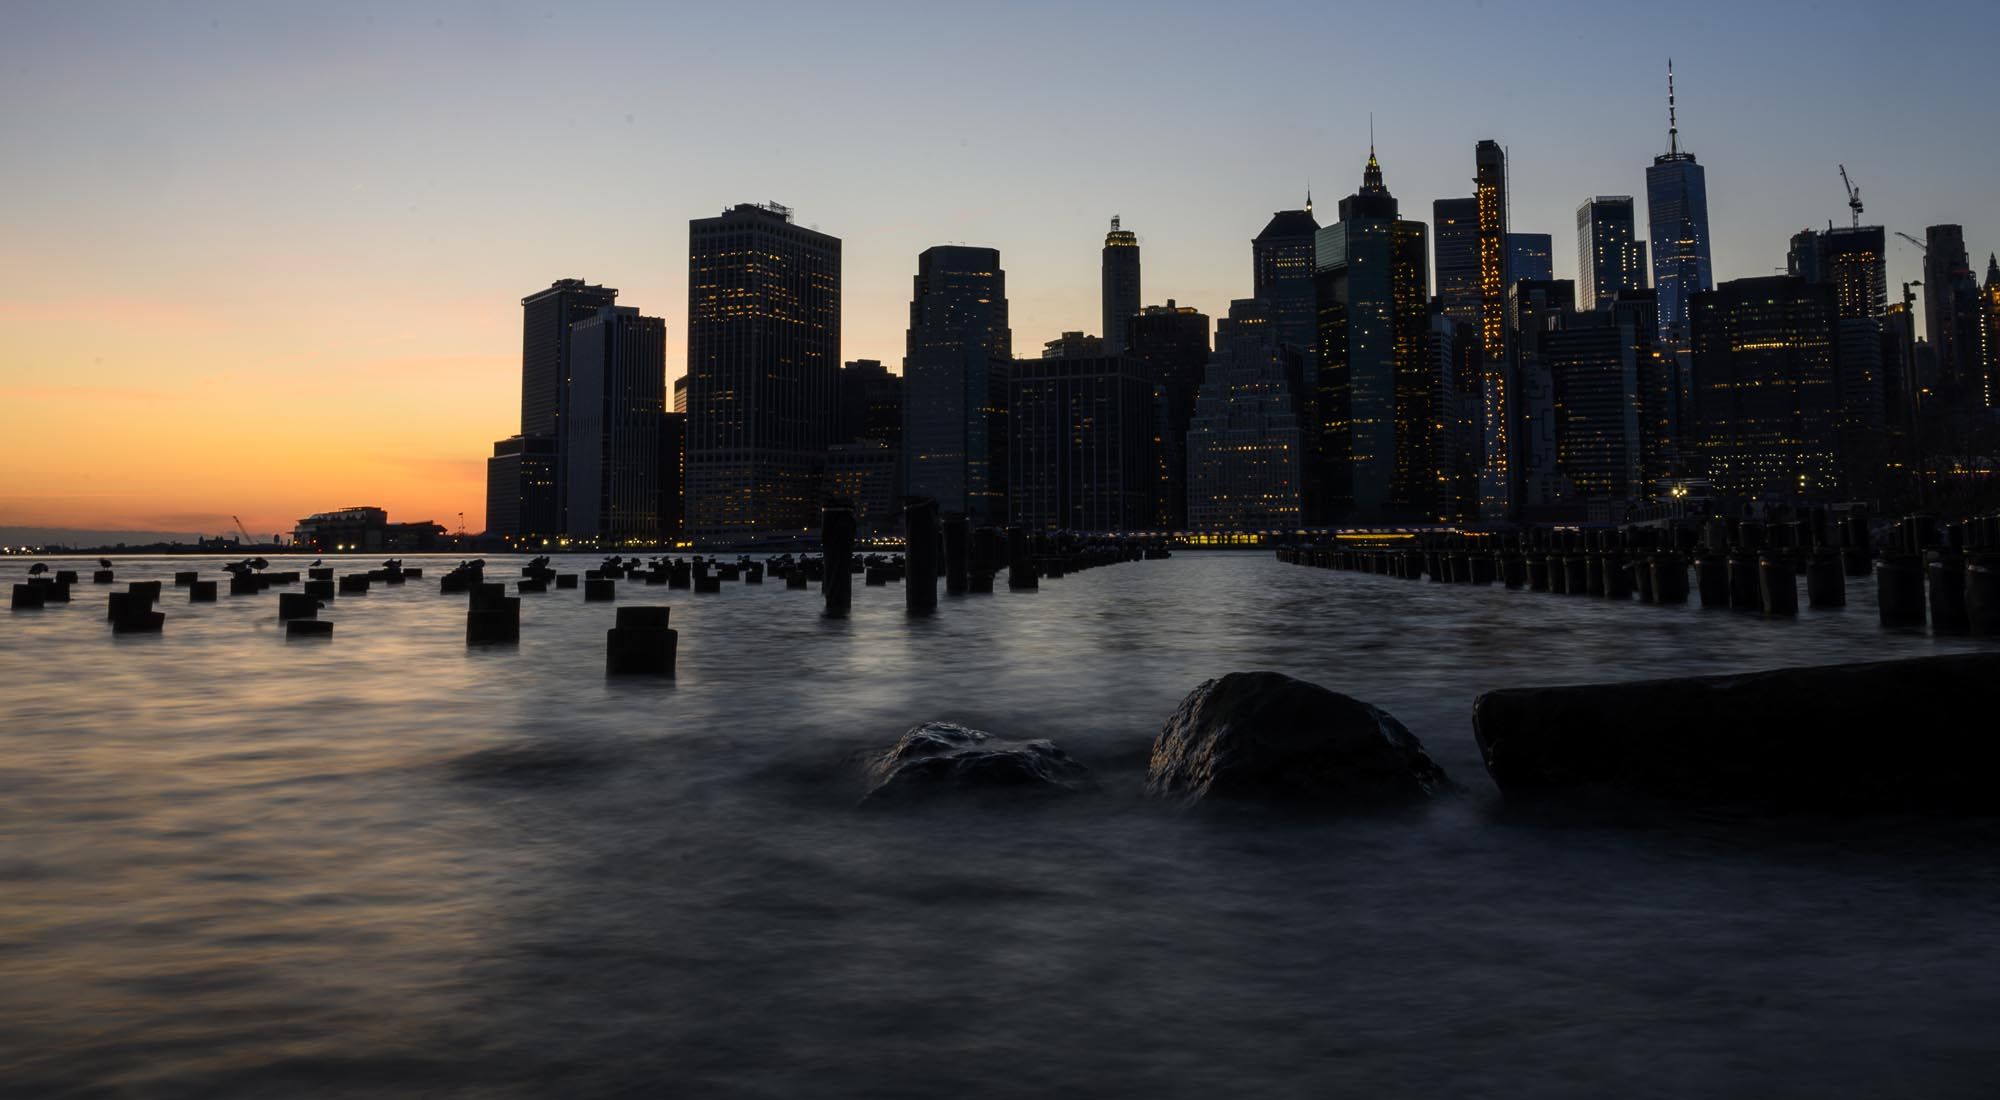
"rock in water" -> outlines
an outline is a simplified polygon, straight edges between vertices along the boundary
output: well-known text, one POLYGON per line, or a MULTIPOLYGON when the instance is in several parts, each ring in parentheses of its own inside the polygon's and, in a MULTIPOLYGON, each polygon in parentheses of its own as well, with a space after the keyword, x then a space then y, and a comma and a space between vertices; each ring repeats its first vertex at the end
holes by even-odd
POLYGON ((1413 803, 1456 788, 1415 737, 1390 714, 1370 704, 1275 672, 1234 673, 1203 683, 1184 699, 1154 741, 1146 785, 1148 796, 1175 800, 1186 808, 1211 800, 1251 801, 1322 810, 1376 809, 1413 803))
POLYGON ((1001 741, 982 731, 948 723, 928 723, 911 729, 870 767, 871 785, 861 804, 867 806, 912 802, 949 793, 967 793, 1019 799, 1073 794, 1095 789, 1088 770, 1049 740, 1001 741))

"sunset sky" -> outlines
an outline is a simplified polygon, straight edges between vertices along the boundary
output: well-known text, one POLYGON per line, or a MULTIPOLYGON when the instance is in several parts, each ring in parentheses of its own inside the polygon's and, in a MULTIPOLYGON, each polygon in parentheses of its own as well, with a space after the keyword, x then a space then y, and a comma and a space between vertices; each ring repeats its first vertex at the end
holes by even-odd
MULTIPOLYGON (((1796 229, 1847 219, 1837 163, 1862 186, 1869 221, 1919 236, 1931 222, 1961 222, 1979 270, 2000 242, 2000 134, 1992 92, 2000 3, 1302 3, 680 4, 10 3, 0 48, 0 524, 220 533, 237 513, 258 533, 285 531, 304 513, 357 503, 480 531, 490 442, 518 430, 520 296, 569 275, 620 287, 621 302, 667 318, 669 377, 683 373, 687 223, 736 202, 777 200, 845 242, 843 356, 899 363, 915 254, 936 242, 997 246, 1007 271, 1017 355, 1066 329, 1098 329, 1098 251, 1108 217, 1119 213, 1144 244, 1144 301, 1178 300, 1217 315, 1250 290, 1249 237, 1311 184, 1324 222, 1359 181, 1372 110, 1385 177, 1409 216, 1428 221, 1431 200, 1470 192, 1474 141, 1491 136, 1511 150, 1514 229, 1554 234, 1558 278, 1574 273, 1574 208, 1589 194, 1643 194, 1643 170, 1665 145, 1664 68, 1670 54, 1679 73, 1683 142, 1707 167, 1718 279, 1771 273, 1796 229)), ((1917 248, 1891 247, 1891 285, 1918 275, 1917 248)))

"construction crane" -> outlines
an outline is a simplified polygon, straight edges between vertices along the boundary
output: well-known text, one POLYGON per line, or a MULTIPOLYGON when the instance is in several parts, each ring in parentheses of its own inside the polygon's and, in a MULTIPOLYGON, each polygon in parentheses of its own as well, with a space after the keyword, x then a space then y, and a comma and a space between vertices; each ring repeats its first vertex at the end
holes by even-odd
POLYGON ((1900 237, 1924 250, 1927 254, 1928 250, 1928 245, 1923 241, 1900 231, 1895 231, 1895 235, 1900 237))
POLYGON ((248 532, 240 517, 232 514, 232 517, 243 540, 243 545, 248 546, 254 543, 254 541, 248 532))
POLYGON ((1848 196, 1847 203, 1851 213, 1851 227, 1858 229, 1863 211, 1863 204, 1859 188, 1852 184, 1843 163, 1838 169, 1848 196))

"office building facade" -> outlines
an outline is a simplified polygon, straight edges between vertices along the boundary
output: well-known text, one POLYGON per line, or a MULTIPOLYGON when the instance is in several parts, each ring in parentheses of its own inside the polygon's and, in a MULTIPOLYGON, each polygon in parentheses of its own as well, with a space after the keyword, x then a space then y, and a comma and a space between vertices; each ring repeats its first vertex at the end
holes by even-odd
POLYGON ((567 488, 566 533, 572 538, 610 542, 650 542, 658 538, 661 459, 660 432, 665 399, 665 321, 661 318, 643 316, 633 307, 607 306, 571 326, 568 415, 563 442, 563 475, 567 488))
POLYGON ((1156 511, 1153 498, 1156 389, 1136 361, 1127 357, 1021 359, 1013 363, 1009 391, 1009 522, 1033 529, 1084 532, 1112 532, 1152 530, 1156 511))
POLYGON ((1135 233, 1121 228, 1121 219, 1114 215, 1103 246, 1101 268, 1102 337, 1107 355, 1122 355, 1128 347, 1130 319, 1139 313, 1142 299, 1140 245, 1135 233))
POLYGON ((904 363, 904 474, 908 495, 935 498, 944 512, 964 512, 980 523, 995 523, 1006 513, 1006 387, 1012 351, 1004 274, 997 249, 938 245, 920 254, 912 297, 904 363))
POLYGON ((711 544, 803 535, 818 528, 822 464, 834 431, 836 386, 840 363, 841 242, 838 238, 794 224, 788 207, 740 203, 717 216, 690 222, 688 345, 688 531, 696 541, 711 544))
POLYGON ((1586 312, 1597 309, 1600 303, 1608 303, 1620 293, 1645 289, 1646 283, 1643 244, 1636 238, 1634 203, 1632 196, 1596 196, 1581 203, 1576 211, 1578 307, 1586 312))
POLYGON ((1229 318, 1217 323, 1216 348, 1207 369, 1187 436, 1188 472, 1188 525, 1192 530, 1295 529, 1303 517, 1306 440, 1293 391, 1297 360, 1291 348, 1278 338, 1268 302, 1251 299, 1232 302, 1229 318))

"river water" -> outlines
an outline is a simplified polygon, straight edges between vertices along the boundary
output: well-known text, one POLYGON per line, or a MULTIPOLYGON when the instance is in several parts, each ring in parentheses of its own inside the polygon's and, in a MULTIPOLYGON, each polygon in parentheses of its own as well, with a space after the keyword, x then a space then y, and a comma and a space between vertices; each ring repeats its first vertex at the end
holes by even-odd
MULTIPOLYGON (((733 584, 708 596, 621 583, 620 601, 672 604, 681 653, 673 682, 606 682, 602 652, 613 609, 564 590, 524 598, 519 646, 467 649, 463 601, 427 580, 336 600, 332 641, 286 642, 270 594, 190 606, 169 586, 163 635, 112 637, 100 588, 82 585, 70 607, 0 615, 0 1092, 10 1096, 631 1095, 726 1097, 1534 1095, 1539 1096, 1992 1096, 2000 1079, 2000 827, 1891 820, 1563 824, 1503 812, 1470 735, 1471 700, 1485 689, 1933 653, 1974 644, 1879 630, 1866 581, 1843 612, 1804 612, 1797 621, 1404 581, 1282 565, 1263 553, 1191 553, 1045 581, 1040 592, 943 599, 935 619, 908 620, 900 587, 857 587, 851 620, 822 620, 818 593, 733 584), (1468 792, 1413 817, 1324 822, 1170 814, 1138 798, 1150 738, 1183 695, 1208 676, 1274 668, 1380 704, 1402 719, 1468 792), (856 812, 861 757, 926 719, 1056 740, 1097 771, 1104 793, 1037 811, 955 804, 907 813, 856 812)), ((219 562, 136 558, 117 563, 122 583, 219 562)), ((518 559, 491 558, 489 576, 515 575, 518 559)), ((27 562, 5 559, 0 581, 22 580, 27 562)))

